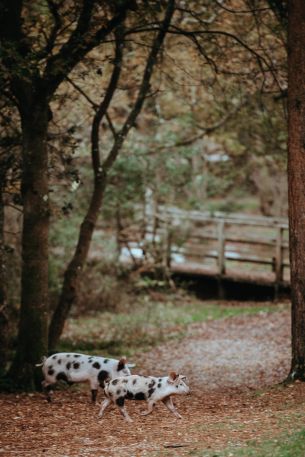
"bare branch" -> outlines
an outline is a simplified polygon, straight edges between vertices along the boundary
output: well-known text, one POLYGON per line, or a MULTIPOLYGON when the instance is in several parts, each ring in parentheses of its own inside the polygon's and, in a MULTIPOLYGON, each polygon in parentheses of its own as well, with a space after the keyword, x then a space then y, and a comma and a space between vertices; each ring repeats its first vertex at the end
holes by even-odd
POLYGON ((137 98, 133 107, 126 121, 118 134, 117 134, 115 142, 108 156, 102 165, 106 173, 111 167, 116 159, 116 158, 128 132, 133 127, 137 117, 140 112, 150 87, 150 81, 157 58, 158 55, 170 26, 171 20, 175 10, 175 0, 169 0, 168 3, 164 19, 156 36, 152 45, 146 64, 137 98))
POLYGON ((117 133, 117 132, 108 113, 105 114, 107 115, 105 115, 110 129, 112 133, 114 138, 116 137, 117 133))
POLYGON ((225 36, 233 40, 245 49, 256 58, 257 63, 263 75, 267 70, 272 74, 273 78, 277 85, 280 91, 282 91, 281 85, 277 78, 277 76, 274 67, 260 54, 237 36, 229 32, 220 30, 199 30, 187 31, 180 28, 176 26, 172 26, 172 28, 168 33, 179 34, 184 35, 193 41, 193 36, 212 35, 225 36))
POLYGON ((215 0, 215 3, 222 9, 228 12, 235 14, 251 14, 254 12, 262 12, 270 10, 271 9, 267 7, 261 8, 250 8, 246 10, 238 10, 229 8, 225 6, 224 6, 223 2, 219 0, 215 0))
POLYGON ((96 179, 100 175, 102 171, 100 162, 99 141, 99 128, 103 118, 106 115, 107 111, 117 87, 121 72, 123 54, 124 42, 124 30, 123 26, 119 26, 115 32, 116 41, 114 62, 114 66, 110 81, 103 100, 99 106, 93 120, 91 134, 91 139, 92 151, 91 149, 93 169, 96 179))
POLYGON ((98 108, 98 104, 97 104, 86 94, 84 90, 80 87, 68 76, 66 76, 65 79, 81 94, 89 103, 94 109, 96 109, 98 108))
POLYGON ((83 8, 79 18, 77 26, 75 30, 71 35, 69 39, 62 47, 58 53, 48 59, 43 79, 46 84, 46 90, 51 96, 60 84, 80 60, 90 51, 99 44, 104 41, 107 36, 118 26, 123 23, 127 15, 127 11, 131 8, 131 4, 130 0, 124 0, 122 5, 115 12, 114 16, 95 33, 91 36, 89 33, 94 3, 94 0, 87 0, 83 2, 83 8))
POLYGON ((47 43, 45 51, 47 55, 52 50, 54 46, 57 35, 62 25, 61 15, 59 13, 59 5, 53 0, 47 0, 48 6, 51 13, 53 17, 54 23, 54 25, 52 29, 48 40, 47 43))

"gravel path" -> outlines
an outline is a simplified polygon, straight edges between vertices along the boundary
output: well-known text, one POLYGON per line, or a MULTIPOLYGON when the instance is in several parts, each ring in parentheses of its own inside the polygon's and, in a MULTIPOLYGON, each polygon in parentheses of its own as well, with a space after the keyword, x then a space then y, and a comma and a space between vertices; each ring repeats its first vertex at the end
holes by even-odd
POLYGON ((201 390, 214 390, 228 388, 255 388, 276 383, 284 379, 288 373, 290 361, 290 315, 288 311, 272 313, 262 313, 206 322, 192 325, 187 334, 180 342, 169 342, 153 349, 151 352, 140 357, 140 365, 144 374, 156 373, 156 367, 161 374, 174 370, 187 375, 190 385, 201 390))

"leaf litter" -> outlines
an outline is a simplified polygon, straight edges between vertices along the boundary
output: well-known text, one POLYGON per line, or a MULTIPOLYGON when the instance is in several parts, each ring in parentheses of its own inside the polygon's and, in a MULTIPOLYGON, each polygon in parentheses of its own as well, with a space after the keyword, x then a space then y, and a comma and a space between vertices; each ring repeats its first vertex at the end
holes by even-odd
MULTIPOLYGON (((139 416, 145 408, 144 402, 127 402, 126 407, 134 421, 131 425, 124 421, 116 407, 108 410, 102 420, 97 418, 99 406, 90 404, 89 386, 84 385, 55 391, 53 404, 47 404, 42 394, 0 394, 0 457, 22 456, 49 457, 138 457, 195 456, 216 455, 222 449, 230 447, 234 456, 234 450, 247 446, 251 440, 259 442, 269 437, 276 437, 284 433, 304 427, 305 411, 305 385, 299 382, 287 387, 279 384, 288 375, 290 360, 290 318, 289 311, 276 312, 234 317, 190 325, 184 339, 164 343, 148 352, 136 355, 133 360, 137 365, 133 372, 144 374, 164 375, 169 371, 175 370, 186 375, 192 391, 191 395, 178 397, 175 402, 184 420, 177 419, 161 404, 157 404, 153 413, 148 416, 139 416)), ((99 402, 104 394, 99 393, 99 402)))

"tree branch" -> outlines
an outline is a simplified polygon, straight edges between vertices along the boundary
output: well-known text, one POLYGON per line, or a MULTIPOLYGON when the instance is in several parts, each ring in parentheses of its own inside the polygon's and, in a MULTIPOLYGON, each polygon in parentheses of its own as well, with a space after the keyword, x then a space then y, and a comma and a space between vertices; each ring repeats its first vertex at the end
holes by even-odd
POLYGON ((135 103, 123 126, 116 136, 114 144, 108 156, 105 160, 102 166, 106 174, 112 166, 129 131, 133 127, 137 117, 140 112, 150 87, 150 82, 153 71, 158 55, 170 26, 171 20, 175 10, 175 0, 169 0, 167 6, 166 12, 162 23, 153 43, 151 50, 148 57, 142 80, 135 103))
POLYGON ((53 17, 54 23, 54 25, 52 29, 48 40, 46 45, 45 52, 46 55, 51 52, 54 46, 57 35, 62 25, 62 22, 61 17, 59 13, 59 5, 53 0, 47 0, 48 6, 51 13, 53 17))
POLYGON ((100 162, 99 139, 99 128, 103 118, 106 115, 107 111, 117 87, 121 72, 123 55, 124 41, 124 30, 123 26, 119 26, 115 32, 116 44, 115 49, 114 66, 110 81, 103 100, 98 108, 93 120, 91 134, 91 143, 92 147, 91 149, 92 161, 94 173, 97 179, 103 171, 100 162))
POLYGON ((114 16, 95 33, 91 36, 89 35, 90 23, 95 0, 86 0, 83 4, 83 8, 79 18, 77 26, 75 30, 71 35, 69 39, 62 47, 58 53, 48 59, 45 71, 43 78, 45 82, 48 95, 52 95, 60 84, 80 60, 90 51, 99 44, 118 26, 125 21, 128 10, 132 8, 132 4, 131 0, 125 0, 121 2, 121 6, 115 12, 114 16))

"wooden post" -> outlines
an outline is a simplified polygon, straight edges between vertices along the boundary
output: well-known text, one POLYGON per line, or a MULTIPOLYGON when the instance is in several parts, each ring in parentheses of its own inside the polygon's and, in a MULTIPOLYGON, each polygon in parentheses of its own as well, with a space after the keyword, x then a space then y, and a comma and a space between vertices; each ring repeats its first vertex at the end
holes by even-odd
POLYGON ((225 292, 222 278, 225 273, 225 232, 224 234, 225 221, 221 219, 218 223, 218 295, 219 299, 225 299, 225 292))
POLYGON ((167 224, 166 231, 166 246, 165 259, 166 267, 169 271, 171 267, 171 258, 172 240, 172 230, 170 224, 167 224))
POLYGON ((280 227, 277 227, 276 250, 275 255, 275 296, 276 300, 278 298, 279 290, 280 285, 283 280, 283 251, 282 247, 283 241, 283 227, 279 226, 280 227))
POLYGON ((218 223, 218 274, 221 276, 225 274, 225 235, 224 231, 225 225, 225 221, 221 219, 218 223))

